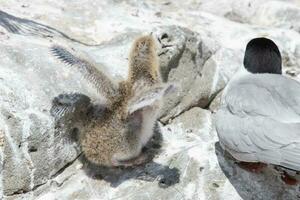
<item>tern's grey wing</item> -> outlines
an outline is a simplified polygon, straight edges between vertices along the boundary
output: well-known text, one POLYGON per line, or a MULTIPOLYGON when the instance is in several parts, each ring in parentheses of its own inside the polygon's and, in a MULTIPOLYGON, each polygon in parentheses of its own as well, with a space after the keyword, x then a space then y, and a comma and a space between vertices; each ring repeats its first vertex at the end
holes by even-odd
POLYGON ((220 110, 217 114, 217 131, 221 145, 227 150, 238 160, 248 162, 260 162, 283 166, 295 170, 300 170, 300 123, 284 123, 276 121, 267 117, 257 116, 240 117, 231 113, 227 110, 220 110))
POLYGON ((231 84, 224 95, 222 108, 217 112, 216 121, 216 126, 221 145, 233 155, 238 160, 250 162, 261 162, 279 165, 296 170, 300 170, 300 111, 300 86, 297 82, 281 76, 256 76, 252 78, 250 76, 238 81, 237 84, 231 84))
POLYGON ((259 75, 249 75, 244 77, 237 81, 228 88, 226 93, 223 97, 223 102, 230 111, 235 114, 243 116, 243 115, 266 116, 275 119, 276 121, 289 122, 300 122, 300 84, 296 81, 280 75, 268 74, 261 74, 259 75))

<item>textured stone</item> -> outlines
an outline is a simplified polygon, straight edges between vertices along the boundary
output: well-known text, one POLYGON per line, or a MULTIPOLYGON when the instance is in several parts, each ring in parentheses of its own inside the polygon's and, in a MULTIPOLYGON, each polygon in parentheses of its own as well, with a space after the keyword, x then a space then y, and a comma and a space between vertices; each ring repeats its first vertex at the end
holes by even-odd
POLYGON ((255 23, 265 26, 269 26, 278 27, 295 30, 295 31, 300 32, 300 22, 299 24, 300 16, 300 8, 289 2, 275 1, 268 1, 259 6, 255 14, 252 19, 252 22, 255 23))
MULTIPOLYGON (((224 49, 222 48, 208 58, 199 72, 194 71, 186 69, 186 65, 182 65, 185 67, 179 72, 177 76, 177 80, 180 81, 183 76, 182 73, 187 74, 186 70, 190 72, 190 76, 186 78, 191 82, 186 83, 187 87, 188 87, 183 93, 180 100, 176 104, 175 108, 171 109, 161 120, 165 122, 179 115, 183 112, 189 109, 194 106, 199 106, 203 108, 207 107, 210 101, 215 97, 218 92, 224 88, 226 84, 238 69, 239 69, 241 61, 241 56, 236 52, 229 49, 224 49)), ((175 99, 172 96, 171 99, 175 99)))
POLYGON ((278 44, 283 57, 284 72, 296 79, 300 80, 300 66, 299 2, 295 0, 286 1, 258 0, 213 0, 159 1, 155 0, 143 1, 138 0, 69 1, 54 2, 47 0, 28 2, 12 0, 1 1, 0 22, 0 199, 42 199, 154 199, 215 199, 234 200, 254 198, 259 199, 299 199, 299 187, 287 187, 280 180, 279 176, 268 170, 260 174, 251 174, 241 169, 218 148, 211 112, 215 112, 218 108, 221 91, 237 69, 242 66, 242 59, 245 46, 251 38, 264 36, 272 39, 278 44), (49 53, 49 46, 55 43, 67 46, 83 53, 96 63, 98 68, 104 71, 117 81, 124 79, 127 73, 128 53, 133 39, 138 35, 152 33, 158 40, 158 51, 164 81, 173 81, 179 86, 177 93, 171 95, 166 99, 160 124, 163 140, 161 150, 148 165, 132 169, 116 171, 113 175, 104 173, 99 177, 92 177, 84 171, 85 167, 77 158, 80 153, 77 145, 67 137, 73 132, 72 126, 59 127, 50 113, 53 98, 63 93, 78 92, 88 96, 93 102, 101 103, 103 99, 79 73, 52 58, 49 53))
MULTIPOLYGON (((1 68, 0 73, 1 79, 0 84, 1 102, 0 126, 5 135, 4 137, 5 141, 3 151, 4 162, 3 169, 3 184, 4 194, 9 195, 15 193, 21 193, 29 191, 35 187, 44 183, 53 175, 69 162, 75 159, 78 154, 76 147, 72 144, 66 144, 63 139, 64 135, 54 132, 53 120, 49 112, 51 105, 51 97, 56 95, 59 90, 63 91, 69 81, 58 83, 58 77, 63 77, 62 73, 55 72, 55 63, 48 60, 49 56, 47 47, 37 46, 20 38, 12 37, 1 46, 1 55, 6 59, 1 59, 1 68), (53 86, 55 81, 57 83, 55 89, 53 86), (45 58, 44 60, 39 58, 45 58)), ((76 88, 76 80, 73 80, 73 84, 76 88)))
POLYGON ((212 39, 205 35, 200 35, 191 31, 190 30, 174 26, 163 27, 154 32, 157 36, 161 45, 159 52, 163 78, 166 81, 172 82, 176 84, 178 88, 177 92, 173 93, 166 97, 165 103, 161 114, 162 118, 162 122, 166 123, 170 118, 174 117, 192 106, 194 106, 197 102, 202 101, 201 107, 207 105, 209 101, 209 93, 211 90, 212 84, 208 84, 204 83, 200 90, 196 90, 194 85, 197 84, 200 79, 204 82, 211 77, 213 77, 216 72, 214 67, 210 66, 206 66, 212 56, 218 49, 218 45, 212 39), (190 101, 194 103, 193 105, 189 102, 183 105, 181 103, 186 97, 185 96, 190 93, 194 94, 199 91, 199 95, 192 96, 190 101), (180 103, 180 108, 178 109, 176 115, 172 109, 180 103))
MULTIPOLYGON (((44 184, 61 169, 76 158, 80 152, 78 145, 68 139, 67 135, 72 132, 72 127, 61 129, 56 125, 53 117, 50 113, 53 98, 60 94, 64 93, 77 92, 88 95, 94 101, 98 102, 103 100, 101 94, 97 94, 95 89, 90 86, 87 81, 83 80, 80 74, 64 64, 57 61, 50 54, 49 47, 54 42, 39 38, 31 38, 31 40, 24 40, 24 36, 11 35, 9 39, 2 43, 0 50, 2 58, 0 62, 0 91, 1 97, 0 128, 2 135, 4 132, 4 139, 1 135, 1 145, 5 139, 3 150, 4 163, 3 166, 3 190, 5 195, 9 195, 28 192, 40 185, 44 184), (46 46, 38 44, 43 42, 46 46)), ((106 56, 111 49, 115 49, 115 55, 121 54, 125 58, 105 65, 101 65, 104 71, 113 67, 125 66, 123 69, 114 70, 115 73, 111 73, 112 77, 116 76, 122 78, 123 74, 127 72, 127 61, 123 50, 125 47, 128 53, 130 42, 134 36, 126 34, 120 38, 116 38, 109 44, 101 46, 96 49, 91 48, 90 51, 97 51, 94 53, 88 53, 89 56, 98 55, 106 56)), ((82 49, 79 45, 78 49, 82 49)))

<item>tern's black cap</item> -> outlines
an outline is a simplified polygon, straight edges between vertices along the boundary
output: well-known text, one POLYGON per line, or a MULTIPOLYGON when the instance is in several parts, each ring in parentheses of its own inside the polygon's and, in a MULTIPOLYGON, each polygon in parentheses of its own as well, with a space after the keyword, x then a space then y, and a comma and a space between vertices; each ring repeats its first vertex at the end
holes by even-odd
POLYGON ((281 55, 279 50, 277 46, 272 40, 265 38, 261 37, 263 38, 257 38, 253 39, 247 44, 244 59, 244 65, 247 70, 252 73, 266 73, 281 74, 282 72, 282 64, 281 55))

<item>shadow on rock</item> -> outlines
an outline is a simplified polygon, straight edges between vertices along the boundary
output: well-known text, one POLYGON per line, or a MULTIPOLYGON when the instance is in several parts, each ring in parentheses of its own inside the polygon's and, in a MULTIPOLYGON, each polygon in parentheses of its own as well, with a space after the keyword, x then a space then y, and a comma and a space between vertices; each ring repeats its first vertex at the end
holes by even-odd
POLYGON ((46 25, 30 20, 22 18, 16 17, 5 12, 0 10, 0 25, 4 28, 9 32, 16 34, 23 35, 30 35, 48 38, 57 37, 61 37, 77 43, 79 43, 88 46, 94 46, 96 45, 87 44, 75 39, 70 37, 64 33, 58 30, 46 25))
POLYGON ((157 124, 155 128, 155 133, 153 137, 143 149, 143 153, 147 155, 149 162, 143 164, 138 166, 128 167, 127 168, 123 167, 112 168, 96 166, 89 162, 83 156, 79 159, 84 163, 85 167, 86 174, 92 178, 97 179, 101 179, 106 181, 110 183, 112 187, 117 187, 123 182, 130 179, 136 179, 145 181, 149 182, 158 181, 159 187, 165 188, 173 185, 180 182, 180 174, 178 168, 171 168, 167 166, 162 165, 152 161, 155 156, 160 152, 162 136, 159 128, 157 124))
POLYGON ((112 187, 117 187, 125 181, 132 179, 142 180, 148 182, 152 182, 157 181, 160 188, 166 188, 180 182, 180 174, 178 168, 172 168, 153 162, 149 162, 149 163, 142 165, 134 167, 128 168, 104 168, 98 167, 95 169, 88 168, 88 175, 92 177, 92 178, 105 180, 105 181, 110 183, 112 187))
POLYGON ((91 101, 89 97, 83 94, 77 93, 70 93, 68 94, 61 94, 56 97, 52 100, 52 106, 50 110, 50 114, 54 117, 55 121, 55 134, 63 134, 65 137, 65 141, 72 143, 73 142, 77 142, 79 138, 79 131, 83 129, 83 124, 89 120, 93 117, 96 110, 101 113, 100 109, 105 110, 104 106, 101 107, 97 105, 97 106, 92 105, 91 101))
POLYGON ((276 174, 275 170, 268 167, 264 169, 261 173, 252 173, 242 169, 238 166, 236 162, 228 153, 223 150, 218 141, 215 145, 215 152, 217 156, 219 165, 221 169, 230 182, 242 199, 246 200, 261 199, 265 200, 282 199, 300 199, 300 191, 298 186, 289 186, 284 184, 276 174))

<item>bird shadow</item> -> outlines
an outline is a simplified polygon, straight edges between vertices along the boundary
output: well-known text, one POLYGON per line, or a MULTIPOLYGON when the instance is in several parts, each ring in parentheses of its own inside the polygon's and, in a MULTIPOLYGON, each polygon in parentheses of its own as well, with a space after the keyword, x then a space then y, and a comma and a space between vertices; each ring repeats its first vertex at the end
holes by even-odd
POLYGON ((269 166, 259 173, 252 173, 245 170, 241 168, 237 165, 237 161, 227 152, 223 150, 218 141, 215 145, 215 152, 217 156, 218 162, 221 169, 231 184, 242 199, 245 200, 261 199, 265 200, 282 199, 300 199, 300 190, 299 186, 290 186, 283 183, 280 179, 280 176, 276 173, 279 173, 269 166))
POLYGON ((130 168, 126 169, 122 168, 116 169, 97 169, 97 173, 93 172, 92 178, 97 179, 104 180, 109 183, 113 187, 117 187, 124 182, 131 179, 142 180, 142 181, 151 182, 157 181, 159 187, 164 188, 177 184, 180 180, 180 174, 178 168, 170 168, 169 166, 165 166, 152 161, 143 165, 130 168))
MULTIPOLYGON (((147 157, 147 161, 141 165, 129 167, 117 167, 113 168, 95 165, 87 160, 84 155, 80 155, 78 159, 83 165, 83 169, 88 176, 94 179, 100 179, 110 183, 111 187, 116 187, 126 180, 132 179, 136 179, 151 182, 158 181, 159 187, 165 188, 180 182, 180 174, 178 168, 171 168, 152 161, 155 156, 161 152, 161 145, 163 138, 158 124, 156 124, 154 128, 154 135, 144 148, 143 147, 142 153, 147 157)), ((82 130, 82 127, 76 125, 76 121, 81 120, 87 121, 95 118, 99 118, 103 117, 101 113, 104 113, 106 108, 104 105, 92 105, 90 98, 83 94, 77 93, 72 93, 68 94, 60 94, 52 100, 52 106, 50 110, 51 115, 55 118, 55 134, 64 134, 65 140, 69 143, 78 143, 80 131, 82 130)), ((79 150, 78 155, 82 152, 79 150)))
POLYGON ((16 34, 28 36, 29 35, 33 36, 37 36, 45 38, 61 37, 80 44, 88 46, 97 46, 97 44, 88 44, 80 41, 76 39, 70 37, 66 34, 56 29, 46 25, 28 19, 17 17, 0 10, 0 26, 1 26, 11 33, 16 34))
POLYGON ((161 152, 161 143, 163 139, 161 132, 158 125, 156 125, 154 130, 155 132, 153 137, 147 144, 143 149, 142 153, 146 155, 148 159, 144 164, 125 168, 126 167, 117 167, 113 168, 98 166, 93 164, 89 162, 82 156, 80 158, 81 162, 85 164, 85 171, 88 176, 94 179, 100 179, 110 183, 111 187, 117 187, 125 181, 131 179, 144 180, 142 181, 152 182, 157 181, 160 188, 166 188, 180 182, 180 174, 178 168, 171 168, 167 166, 162 165, 153 161, 154 157, 161 152))

